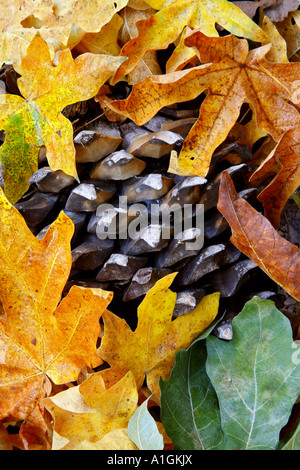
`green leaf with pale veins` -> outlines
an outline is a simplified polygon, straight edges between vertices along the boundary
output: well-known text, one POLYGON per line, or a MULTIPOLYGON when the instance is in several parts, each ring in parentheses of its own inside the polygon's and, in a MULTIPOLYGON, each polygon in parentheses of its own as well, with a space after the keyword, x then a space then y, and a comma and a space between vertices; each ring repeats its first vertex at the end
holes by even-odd
POLYGON ((148 410, 148 405, 149 397, 143 404, 139 406, 130 419, 128 425, 127 432, 128 436, 137 446, 141 450, 163 450, 164 446, 163 437, 159 432, 155 421, 148 410))
POLYGON ((171 438, 176 448, 182 450, 208 450, 217 449, 221 444, 223 440, 217 397, 208 377, 205 368, 206 357, 205 342, 202 340, 197 340, 186 350, 182 350, 176 354, 175 364, 172 370, 170 377, 165 381, 160 380, 161 396, 161 419, 167 433, 171 438))
POLYGON ((300 392, 300 364, 293 360, 294 351, 291 326, 289 321, 275 306, 274 302, 254 297, 233 320, 233 340, 226 342, 210 335, 207 340, 207 352, 208 356, 206 366, 207 373, 217 394, 220 407, 222 428, 225 435, 224 449, 229 450, 240 449, 251 450, 269 450, 276 449, 279 441, 279 433, 288 420, 293 406, 300 392))

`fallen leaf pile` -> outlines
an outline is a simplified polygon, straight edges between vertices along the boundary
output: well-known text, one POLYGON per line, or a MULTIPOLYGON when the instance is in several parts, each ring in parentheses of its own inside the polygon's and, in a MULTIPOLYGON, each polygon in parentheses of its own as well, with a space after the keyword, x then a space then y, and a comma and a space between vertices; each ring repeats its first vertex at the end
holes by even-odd
POLYGON ((0 0, 0 154, 0 450, 205 450, 299 450, 300 341, 300 256, 299 252, 300 208, 300 6, 298 0, 229 1, 225 0, 68 0, 0 0), (160 231, 166 228, 160 219, 140 231, 137 239, 100 240, 96 225, 117 220, 121 229, 121 208, 117 209, 117 196, 126 196, 131 206, 125 211, 130 221, 137 223, 136 203, 146 202, 148 208, 158 200, 161 210, 190 203, 195 211, 188 217, 199 220, 198 203, 204 206, 203 247, 187 250, 183 242, 196 238, 192 229, 182 231, 183 239, 164 240, 160 231), (256 296, 250 284, 253 270, 266 284, 256 296), (273 288, 298 311, 286 310, 269 289, 273 288), (290 234, 288 206, 295 212, 293 223, 298 236, 290 234), (112 205, 99 215, 96 208, 110 200, 112 205), (241 285, 245 286, 241 298, 233 297, 241 285), (86 232, 81 244, 76 239, 80 230, 86 232))

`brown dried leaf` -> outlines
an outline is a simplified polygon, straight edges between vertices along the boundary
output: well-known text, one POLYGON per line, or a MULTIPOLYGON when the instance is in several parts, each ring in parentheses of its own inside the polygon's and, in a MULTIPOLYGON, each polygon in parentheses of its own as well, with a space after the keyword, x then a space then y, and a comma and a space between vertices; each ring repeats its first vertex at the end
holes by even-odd
POLYGON ((276 147, 250 178, 256 185, 268 178, 272 175, 276 174, 275 178, 271 181, 265 189, 259 194, 258 198, 262 203, 264 207, 264 214, 271 222, 276 229, 279 225, 282 211, 288 199, 294 192, 300 184, 300 126, 286 132, 276 147))
POLYGON ((300 301, 300 286, 299 282, 300 262, 300 251, 296 246, 279 236, 267 218, 260 214, 247 202, 239 196, 235 190, 231 178, 225 170, 221 179, 219 196, 218 209, 224 216, 230 225, 232 230, 231 242, 241 251, 255 262, 264 272, 287 292, 296 299, 300 301))

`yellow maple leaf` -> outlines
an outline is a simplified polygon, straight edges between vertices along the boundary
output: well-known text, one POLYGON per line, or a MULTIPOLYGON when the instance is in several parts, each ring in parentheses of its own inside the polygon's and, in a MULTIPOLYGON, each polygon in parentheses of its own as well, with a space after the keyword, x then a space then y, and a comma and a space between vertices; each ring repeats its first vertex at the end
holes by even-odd
POLYGON ((166 275, 151 288, 138 308, 138 325, 134 333, 125 321, 107 310, 102 315, 105 327, 99 354, 102 359, 108 362, 112 369, 107 369, 105 381, 113 383, 125 374, 128 370, 133 371, 139 389, 142 385, 146 375, 148 388, 159 397, 159 388, 158 383, 160 375, 164 380, 168 377, 174 364, 176 352, 189 346, 192 342, 202 331, 208 327, 217 315, 219 302, 219 293, 214 293, 203 298, 194 310, 171 321, 177 294, 168 289, 177 273, 166 275))
POLYGON ((101 439, 94 443, 92 443, 86 439, 82 441, 77 441, 73 440, 62 448, 61 450, 118 450, 139 450, 137 446, 130 440, 127 434, 127 429, 117 429, 108 433, 101 439))
MULTIPOLYGON (((99 32, 101 28, 111 20, 115 13, 116 13, 127 5, 128 0, 91 0, 87 1, 79 0, 52 0, 54 15, 61 26, 76 23, 84 32, 99 32)), ((52 17, 46 22, 46 26, 51 26, 53 20, 52 17)))
POLYGON ((1 0, 0 35, 0 57, 1 63, 12 63, 16 71, 21 74, 21 61, 24 56, 29 45, 37 32, 42 35, 43 39, 47 41, 52 53, 52 57, 57 50, 66 47, 70 33, 72 28, 72 24, 64 26, 58 24, 52 10, 53 6, 51 0, 26 0, 26 2, 19 0, 1 0), (51 18, 52 23, 51 27, 45 27, 44 24, 51 18))
POLYGON ((76 380, 82 368, 87 366, 96 367, 102 363, 97 353, 96 344, 100 331, 99 319, 103 310, 108 306, 113 294, 99 289, 81 288, 73 285, 66 297, 61 300, 62 290, 68 278, 72 263, 70 243, 74 230, 73 222, 62 211, 57 219, 50 227, 42 240, 37 239, 30 231, 21 215, 7 200, 0 189, 0 261, 1 265, 0 282, 0 295, 5 315, 0 318, 0 391, 1 395, 0 406, 0 419, 8 416, 17 419, 25 419, 44 395, 50 378, 56 385, 76 380))
POLYGON ((123 21, 120 15, 115 14, 109 22, 103 26, 99 32, 93 33, 86 33, 82 38, 79 44, 77 44, 76 49, 77 52, 82 53, 89 52, 97 54, 102 54, 119 55, 121 49, 118 43, 118 36, 120 28, 122 27, 123 21))
POLYGON ((78 44, 86 32, 95 33, 100 31, 103 26, 110 22, 115 13, 127 5, 128 0, 91 0, 87 1, 79 0, 25 0, 1 0, 0 34, 0 58, 2 63, 12 63, 16 71, 21 73, 20 65, 22 59, 26 53, 27 48, 38 31, 51 50, 51 58, 54 53, 67 47, 71 49, 78 44))
POLYGON ((90 443, 98 443, 100 445, 105 445, 101 440, 112 432, 121 429, 127 428, 129 420, 137 407, 138 399, 138 393, 135 380, 133 374, 129 372, 110 388, 106 387, 102 376, 104 372, 99 372, 92 375, 80 385, 59 393, 42 401, 54 419, 55 441, 52 448, 57 449, 65 447, 68 443, 72 446, 76 446, 79 442, 86 441, 90 443))
POLYGON ((275 25, 271 21, 268 16, 264 16, 262 20, 262 28, 267 36, 266 40, 261 43, 265 44, 272 43, 272 48, 265 57, 272 62, 289 62, 287 56, 287 46, 286 42, 283 38, 279 33, 275 25))
POLYGON ((27 50, 27 54, 22 61, 22 76, 18 81, 18 85, 23 97, 15 95, 4 94, 0 95, 0 128, 6 132, 6 139, 0 150, 0 160, 4 167, 5 192, 9 200, 14 204, 24 193, 28 187, 28 181, 33 172, 37 170, 37 159, 40 146, 45 145, 49 164, 52 170, 61 170, 70 175, 77 177, 75 161, 75 151, 73 143, 73 128, 71 122, 60 113, 67 105, 92 98, 124 59, 107 55, 83 54, 73 60, 70 50, 66 49, 61 52, 58 57, 58 65, 54 66, 51 61, 49 49, 46 43, 40 36, 36 35, 27 50))

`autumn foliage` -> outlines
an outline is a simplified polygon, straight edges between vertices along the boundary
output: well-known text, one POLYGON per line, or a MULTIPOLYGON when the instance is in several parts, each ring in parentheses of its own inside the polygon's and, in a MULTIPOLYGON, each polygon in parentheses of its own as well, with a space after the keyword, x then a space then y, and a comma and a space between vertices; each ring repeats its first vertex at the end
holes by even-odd
MULTIPOLYGON (((236 320, 236 336, 230 346, 217 343, 218 339, 209 335, 218 321, 220 292, 207 294, 190 313, 172 319, 177 295, 172 286, 177 274, 172 272, 158 281, 145 295, 137 308, 135 329, 109 309, 114 293, 98 288, 66 287, 72 265, 71 244, 74 227, 72 220, 62 211, 41 239, 36 238, 14 205, 27 193, 30 178, 38 168, 40 148, 45 148, 51 170, 61 170, 78 181, 73 124, 62 112, 67 106, 93 99, 109 122, 124 122, 127 118, 142 127, 163 108, 194 101, 200 110, 178 151, 171 154, 170 169, 177 175, 208 177, 213 166, 218 164, 218 150, 234 142, 242 143, 253 153, 243 182, 259 188, 255 208, 238 194, 228 173, 224 171, 220 180, 218 209, 231 228, 231 243, 295 300, 300 301, 300 249, 277 232, 285 205, 300 185, 300 82, 299 37, 300 17, 297 2, 258 1, 256 9, 242 11, 240 3, 221 0, 96 0, 92 2, 51 0, 21 1, 1 0, 0 49, 1 64, 11 64, 18 75, 18 94, 0 94, 0 130, 5 132, 0 152, 5 190, 0 189, 0 449, 48 450, 52 449, 137 450, 147 445, 140 429, 135 430, 140 437, 136 440, 127 425, 136 412, 142 413, 147 425, 162 437, 164 449, 259 448, 259 439, 265 439, 261 448, 300 447, 299 425, 293 426, 294 440, 279 444, 279 431, 287 423, 300 391, 300 370, 291 359, 295 340, 300 338, 299 318, 293 333, 289 323, 272 305, 256 299, 247 304, 236 320), (285 352, 274 363, 274 399, 270 406, 278 419, 275 426, 266 418, 268 411, 259 394, 269 387, 262 377, 269 372, 256 363, 273 356, 277 350, 285 352), (161 417, 149 415, 147 407, 162 406, 161 417), (174 421, 177 412, 184 431, 179 436, 174 421), (253 429, 263 427, 265 437, 253 437, 253 429), (221 352, 227 359, 232 371, 223 370, 221 352), (246 123, 240 118, 245 108, 251 117, 246 123), (249 387, 236 372, 238 367, 247 377, 249 387), (250 339, 244 338, 243 321, 249 330, 250 339), (269 7, 275 8, 272 22, 268 15, 269 7), (233 401, 228 403, 227 389, 231 390, 233 401), (264 415, 257 414, 259 399, 264 415), (195 412, 203 401, 203 414, 195 412), (202 431, 212 425, 210 436, 202 431), (17 427, 18 433, 10 434, 10 427, 17 427), (166 55, 158 61, 158 51, 166 55)), ((241 163, 237 156, 229 153, 228 162, 241 163)))

